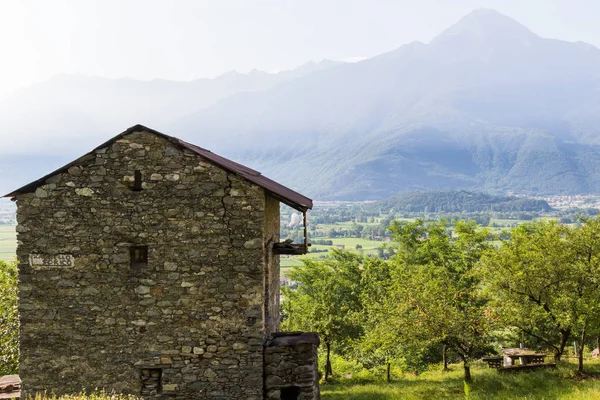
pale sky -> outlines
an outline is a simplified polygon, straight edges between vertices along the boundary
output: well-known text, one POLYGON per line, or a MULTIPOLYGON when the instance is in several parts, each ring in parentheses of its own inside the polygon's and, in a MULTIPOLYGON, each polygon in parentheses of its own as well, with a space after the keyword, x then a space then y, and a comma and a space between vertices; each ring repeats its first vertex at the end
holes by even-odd
POLYGON ((492 8, 517 20, 541 36, 572 41, 582 40, 600 48, 600 1, 592 0, 239 0, 0 0, 0 98, 6 97, 13 90, 48 78, 56 73, 73 72, 113 78, 128 77, 146 80, 157 78, 181 80, 215 76, 230 70, 247 72, 254 68, 272 72, 292 68, 310 60, 353 60, 370 57, 388 51, 415 40, 428 42, 443 30, 471 11, 478 8, 492 8))

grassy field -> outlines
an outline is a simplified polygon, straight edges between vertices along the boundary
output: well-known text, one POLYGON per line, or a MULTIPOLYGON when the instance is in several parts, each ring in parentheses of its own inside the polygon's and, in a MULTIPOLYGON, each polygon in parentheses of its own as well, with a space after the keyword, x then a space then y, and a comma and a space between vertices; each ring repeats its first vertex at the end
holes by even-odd
POLYGON ((590 374, 585 377, 575 376, 575 363, 561 363, 556 371, 549 370, 511 374, 502 374, 481 364, 475 364, 472 369, 473 382, 470 386, 470 397, 465 397, 462 366, 458 364, 450 366, 450 372, 441 372, 440 368, 424 373, 417 377, 410 375, 398 376, 390 383, 367 376, 356 376, 348 380, 338 380, 333 383, 321 385, 322 400, 412 400, 429 399, 433 400, 444 399, 497 400, 503 399, 538 400, 573 400, 600 399, 600 363, 596 361, 589 361, 586 367, 590 374))
POLYGON ((28 397, 27 400, 142 400, 139 397, 131 395, 121 395, 106 393, 104 391, 90 394, 78 394, 57 396, 55 395, 39 395, 39 394, 34 397, 28 397))
POLYGON ((15 225, 4 225, 0 224, 0 261, 11 261, 15 259, 16 255, 16 238, 15 225))

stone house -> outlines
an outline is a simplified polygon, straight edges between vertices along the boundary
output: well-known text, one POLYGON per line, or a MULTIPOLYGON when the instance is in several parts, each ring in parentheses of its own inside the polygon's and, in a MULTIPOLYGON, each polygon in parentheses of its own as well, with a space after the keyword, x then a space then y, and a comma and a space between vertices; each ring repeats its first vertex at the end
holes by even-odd
POLYGON ((279 333, 279 254, 300 254, 306 252, 306 233, 304 244, 279 243, 279 211, 280 201, 305 214, 313 201, 265 177, 258 172, 176 138, 137 124, 67 165, 5 196, 17 201, 20 333, 21 343, 20 375, 25 396, 46 390, 61 393, 97 388, 155 399, 319 399, 316 351, 319 341, 316 333, 279 333))

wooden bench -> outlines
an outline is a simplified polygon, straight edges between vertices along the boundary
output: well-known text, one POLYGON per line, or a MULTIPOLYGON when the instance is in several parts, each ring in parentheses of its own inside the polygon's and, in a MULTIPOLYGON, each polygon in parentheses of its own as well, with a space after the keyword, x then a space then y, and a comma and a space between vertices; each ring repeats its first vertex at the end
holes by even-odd
POLYGON ((532 363, 530 364, 521 364, 509 366, 503 366, 497 369, 499 373, 500 372, 510 372, 525 371, 537 369, 542 369, 547 368, 552 369, 556 368, 556 363, 532 363))
POLYGON ((491 368, 501 368, 503 364, 503 357, 501 356, 491 356, 487 357, 483 357, 482 360, 488 363, 488 367, 491 368))
POLYGON ((544 364, 545 359, 545 355, 534 355, 536 356, 532 356, 529 361, 532 364, 544 364))

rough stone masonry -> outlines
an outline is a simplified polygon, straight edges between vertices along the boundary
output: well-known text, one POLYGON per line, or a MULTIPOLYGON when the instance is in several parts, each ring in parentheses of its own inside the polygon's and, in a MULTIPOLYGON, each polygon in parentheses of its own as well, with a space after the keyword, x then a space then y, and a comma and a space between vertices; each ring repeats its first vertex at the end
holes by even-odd
POLYGON ((99 388, 151 398, 216 399, 319 399, 316 351, 319 337, 297 334, 299 341, 285 340, 279 352, 275 351, 279 326, 279 256, 273 254, 272 245, 279 241, 279 200, 288 201, 287 192, 256 184, 181 144, 173 138, 137 125, 64 168, 10 194, 17 202, 21 348, 20 373, 24 395, 45 391, 60 393, 99 388), (272 365, 275 353, 285 357, 285 363, 272 365), (292 374, 302 372, 302 381, 297 385, 292 374), (267 388, 266 382, 277 382, 277 388, 267 388))

